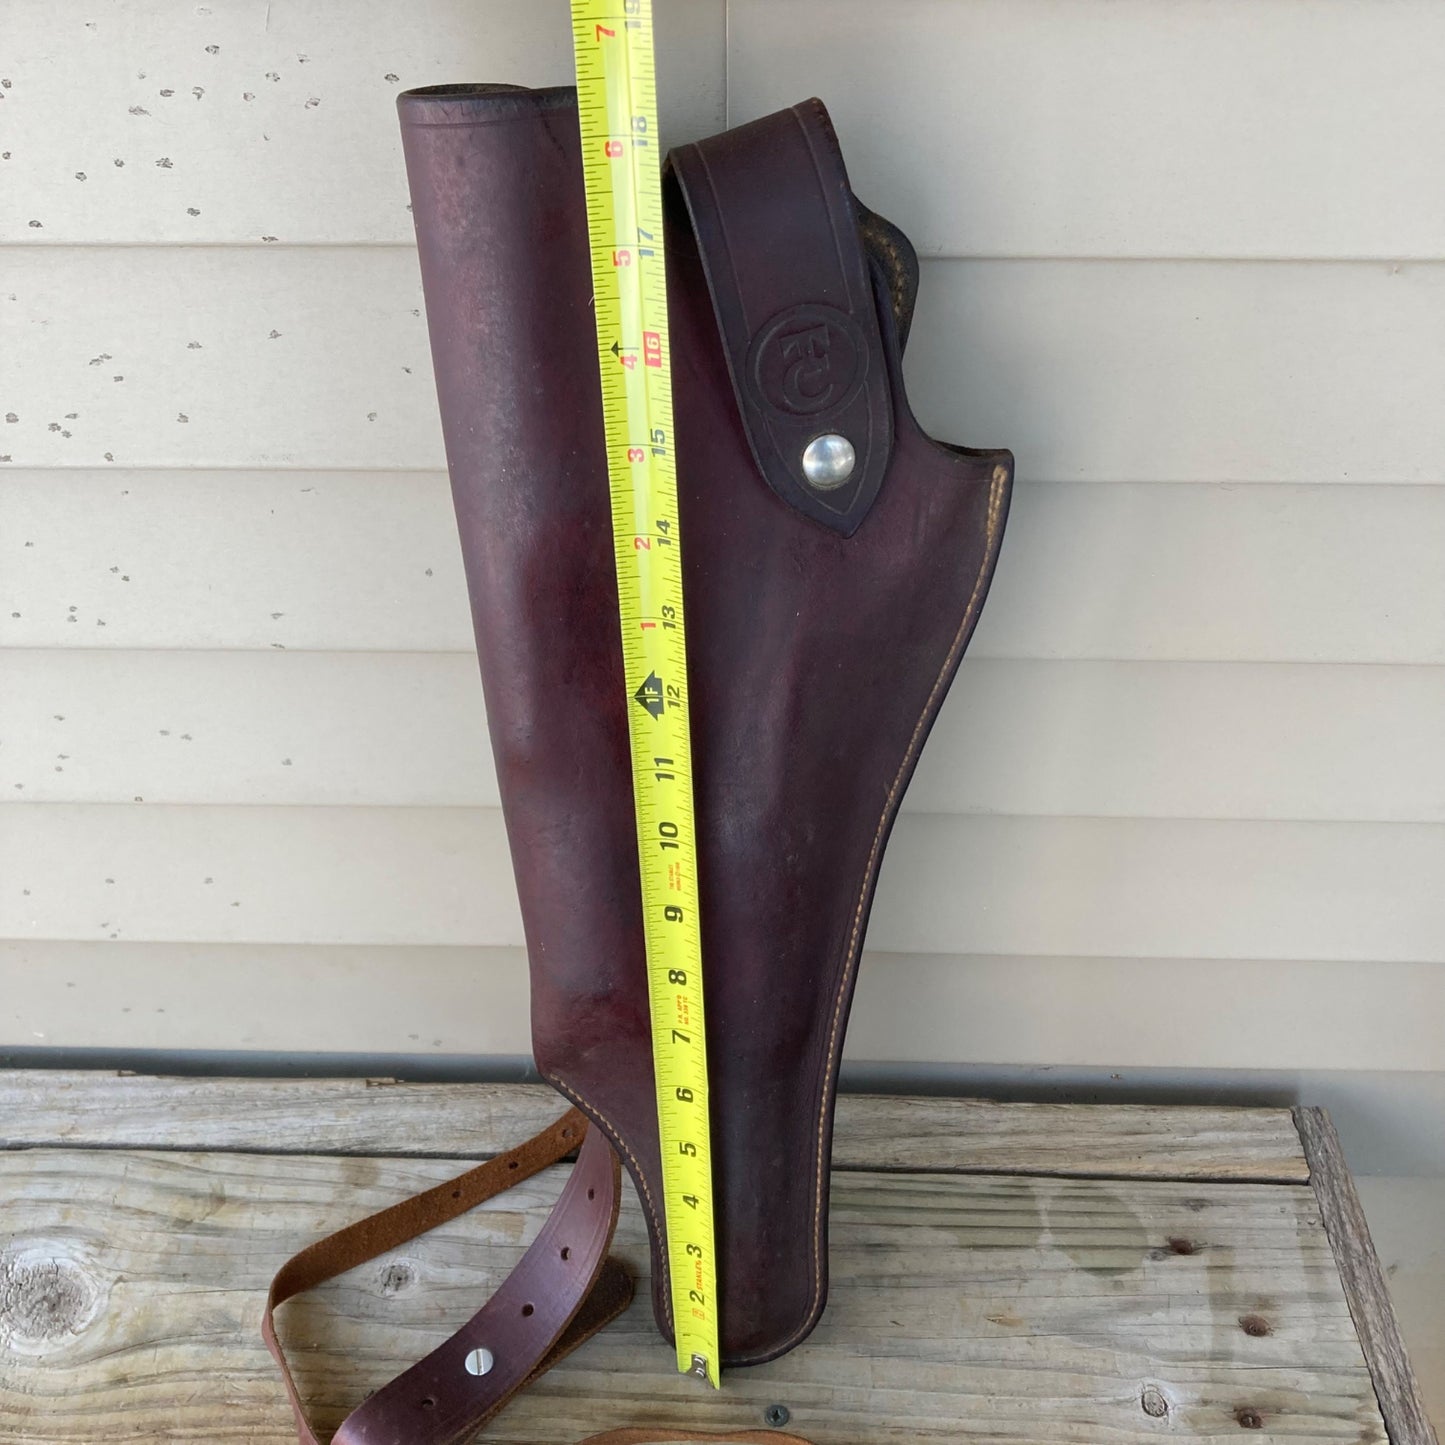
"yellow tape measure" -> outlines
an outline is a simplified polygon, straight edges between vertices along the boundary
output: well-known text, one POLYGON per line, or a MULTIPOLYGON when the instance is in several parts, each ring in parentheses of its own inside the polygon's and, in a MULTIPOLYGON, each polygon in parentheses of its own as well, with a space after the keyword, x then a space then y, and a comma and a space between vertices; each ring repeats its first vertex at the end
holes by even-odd
POLYGON ((679 1370, 720 1384, 711 1160, 681 557, 678 517, 651 0, 572 0, 579 111, 612 510, 643 901, 671 1292, 679 1370))

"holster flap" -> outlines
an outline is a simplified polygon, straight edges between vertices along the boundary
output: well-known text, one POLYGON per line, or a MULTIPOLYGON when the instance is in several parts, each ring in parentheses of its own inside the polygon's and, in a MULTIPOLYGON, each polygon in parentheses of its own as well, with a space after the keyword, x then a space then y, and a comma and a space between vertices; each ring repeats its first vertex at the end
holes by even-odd
POLYGON ((872 506, 889 463, 893 442, 893 411, 873 287, 848 180, 831 122, 821 101, 813 99, 708 139, 673 149, 668 160, 687 207, 720 332, 738 405, 753 457, 769 486, 790 506, 845 536, 852 535, 872 506))

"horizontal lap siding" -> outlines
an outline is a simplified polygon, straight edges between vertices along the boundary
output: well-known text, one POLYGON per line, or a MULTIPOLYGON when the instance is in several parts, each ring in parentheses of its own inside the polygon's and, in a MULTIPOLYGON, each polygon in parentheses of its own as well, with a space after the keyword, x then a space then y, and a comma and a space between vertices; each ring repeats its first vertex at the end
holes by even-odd
MULTIPOLYGON (((1439 1016, 1445 707, 1445 277, 1437 87, 1445 24, 1433 5, 898 0, 881 23, 877 6, 714 2, 660 7, 664 128, 681 139, 817 91, 832 105, 859 193, 909 230, 927 259, 908 369, 917 414, 943 437, 1016 450, 1021 477, 994 595, 920 769, 886 864, 854 1033, 853 1058, 1432 1069, 1441 1063, 1424 1031, 1388 1025, 1381 969, 1403 1013, 1439 1016), (1197 1000, 1166 1026, 1147 1028, 1152 989, 1197 1000), (901 1004, 923 988, 942 1002, 923 1027, 901 1004), (1289 1040, 1265 1026, 1296 998, 1289 1040)), ((463 78, 566 82, 566 7, 429 0, 398 19, 380 0, 242 0, 218 13, 152 0, 68 12, 23 0, 7 16, 5 279, 0 305, 11 367, 0 407, 0 768, 6 1043, 511 1052, 527 1047, 519 923, 485 736, 392 108, 399 87, 463 78), (388 983, 417 980, 416 1008, 392 1017, 388 983)))
MULTIPOLYGON (((1337 0, 1323 5, 1281 0, 1123 0, 1083 5, 1064 0, 854 0, 735 0, 727 9, 727 107, 734 123, 816 93, 833 109, 860 193, 905 226, 924 254, 1147 256, 1445 256, 1445 199, 1432 140, 1445 122, 1445 17, 1433 0, 1337 0)), ((157 0, 57 7, 46 0, 9 0, 4 63, 8 189, 23 200, 0 215, 0 239, 43 245, 55 241, 192 244, 262 241, 345 244, 410 241, 392 100, 400 87, 470 79, 553 85, 570 79, 570 39, 563 2, 420 0, 401 18, 387 0, 235 0, 208 8, 157 0)), ((663 117, 673 140, 709 133, 722 122, 724 8, 720 0, 688 0, 657 6, 663 117)))
POLYGON ((901 222, 924 254, 1014 256, 1445 257, 1445 190, 1440 185, 1440 136, 1445 126, 1445 12, 1431 0, 1169 0, 1107 0, 888 0, 819 0, 802 4, 733 0, 729 9, 728 115, 734 125, 816 93, 826 99, 842 137, 854 186, 869 204, 901 222))
MULTIPOLYGON (((394 99, 403 88, 474 81, 542 86, 570 83, 572 41, 563 0, 410 0, 403 11, 388 0, 229 0, 205 7, 168 0, 113 0, 57 6, 49 0, 6 0, 3 60, 5 159, 0 174, 11 201, 0 214, 0 241, 43 245, 61 242, 169 245, 411 243, 412 233, 394 99)), ((674 141, 710 134, 724 123, 724 0, 657 5, 660 103, 674 141)))
MULTIPOLYGON (((472 651, 473 644, 455 523, 444 473, 73 471, 41 468, 0 474, 0 645, 14 647, 472 651)), ((1440 664, 1445 655, 1445 487, 1075 484, 1020 481, 1015 489, 1002 560, 969 656, 1050 659, 1440 664)))
MULTIPOLYGON (((919 419, 948 441, 1013 446, 1024 479, 1057 481, 1442 483, 1445 464, 1445 264, 938 260, 923 264, 919 309, 906 367, 919 419)), ((431 468, 443 464, 415 252, 408 247, 28 247, 8 251, 0 323, 25 348, 28 364, 7 377, 0 454, 13 467, 184 467, 431 468)))
MULTIPOLYGON (((1445 823, 1445 670, 1438 667, 1012 660, 966 657, 924 752, 903 812, 1445 823)), ((0 796, 31 802, 273 805, 486 807, 498 804, 477 665, 471 653, 33 649, 0 652, 7 687, 0 694, 0 796)))
MULTIPOLYGON (((1400 962, 1363 969, 1351 962, 899 954, 865 951, 844 1057, 852 1061, 1110 1069, 1376 1071, 1426 1117, 1440 1116, 1440 1091, 1409 1084, 1398 1071, 1445 1071, 1445 1039, 1437 1023, 1445 1008, 1445 968, 1400 962)), ((518 947, 163 943, 0 941, 0 971, 9 981, 0 1006, 6 1044, 124 1049, 206 1049, 496 1057, 525 1053, 528 1007, 526 954, 518 947)), ((1439 1158, 1439 1135, 1424 1130, 1418 1148, 1439 1158)))
MULTIPOLYGON (((883 869, 868 942, 875 948, 904 952, 1212 957, 1441 962, 1445 931, 1445 825, 1017 817, 911 813, 897 823, 883 869)), ((501 815, 496 809, 38 804, 10 804, 0 834, 0 935, 25 938, 185 941, 521 945, 522 935, 501 815)))
MULTIPOLYGON (((1248 1079, 1330 1100, 1351 1150, 1371 1168, 1438 1173, 1445 997, 1445 210, 1445 11, 1431 0, 677 0, 657 5, 664 138, 686 140, 816 93, 830 104, 858 194, 909 232, 925 261, 907 372, 917 416, 942 438, 1016 450, 1020 478, 993 597, 922 762, 886 861, 846 1051, 860 1063, 1158 1071, 1151 1079, 1248 1079)), ((393 102, 399 88, 459 80, 568 83, 570 41, 565 0, 231 0, 226 4, 9 2, 0 68, 0 247, 0 1013, 0 1045, 510 1056, 527 1051, 526 960, 489 755, 436 411, 393 102)), ((1419 1239, 1389 1214, 1394 1191, 1370 1205, 1402 1252, 1395 1287, 1418 1362, 1440 1373, 1419 1239)), ((1420 1220, 1439 1214, 1435 1181, 1420 1181, 1420 1220)))

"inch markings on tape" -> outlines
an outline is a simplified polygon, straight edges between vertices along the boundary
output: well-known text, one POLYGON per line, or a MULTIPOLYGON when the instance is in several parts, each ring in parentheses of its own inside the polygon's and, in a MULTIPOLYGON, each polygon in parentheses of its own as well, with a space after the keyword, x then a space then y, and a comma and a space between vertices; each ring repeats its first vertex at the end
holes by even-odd
POLYGON ((615 551, 644 918, 672 1310, 679 1370, 719 1384, 720 1359, 708 1088, 680 533, 678 515, 651 0, 572 0, 579 112, 615 551))

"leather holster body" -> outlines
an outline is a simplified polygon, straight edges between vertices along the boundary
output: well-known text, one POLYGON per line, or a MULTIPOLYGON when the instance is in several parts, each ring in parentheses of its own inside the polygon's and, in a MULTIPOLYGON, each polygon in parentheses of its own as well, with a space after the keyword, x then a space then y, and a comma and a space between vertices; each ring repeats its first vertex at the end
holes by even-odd
MULTIPOLYGON (((1009 453, 946 447, 923 434, 907 406, 899 367, 917 271, 906 239, 853 202, 825 111, 814 101, 674 153, 667 182, 667 253, 681 537, 684 560, 724 1364, 758 1363, 795 1345, 815 1323, 825 1302, 829 1135, 842 1038, 879 863, 904 787, 979 613, 1000 543, 1013 467, 1009 453), (800 459, 807 442, 820 434, 847 436, 858 460, 843 485, 812 488, 800 459)), ((671 1334, 657 1123, 617 595, 575 93, 478 86, 411 91, 399 100, 444 430, 495 756, 530 957, 533 1043, 539 1070, 607 1135, 634 1177, 651 1230, 657 1322, 671 1334)))

